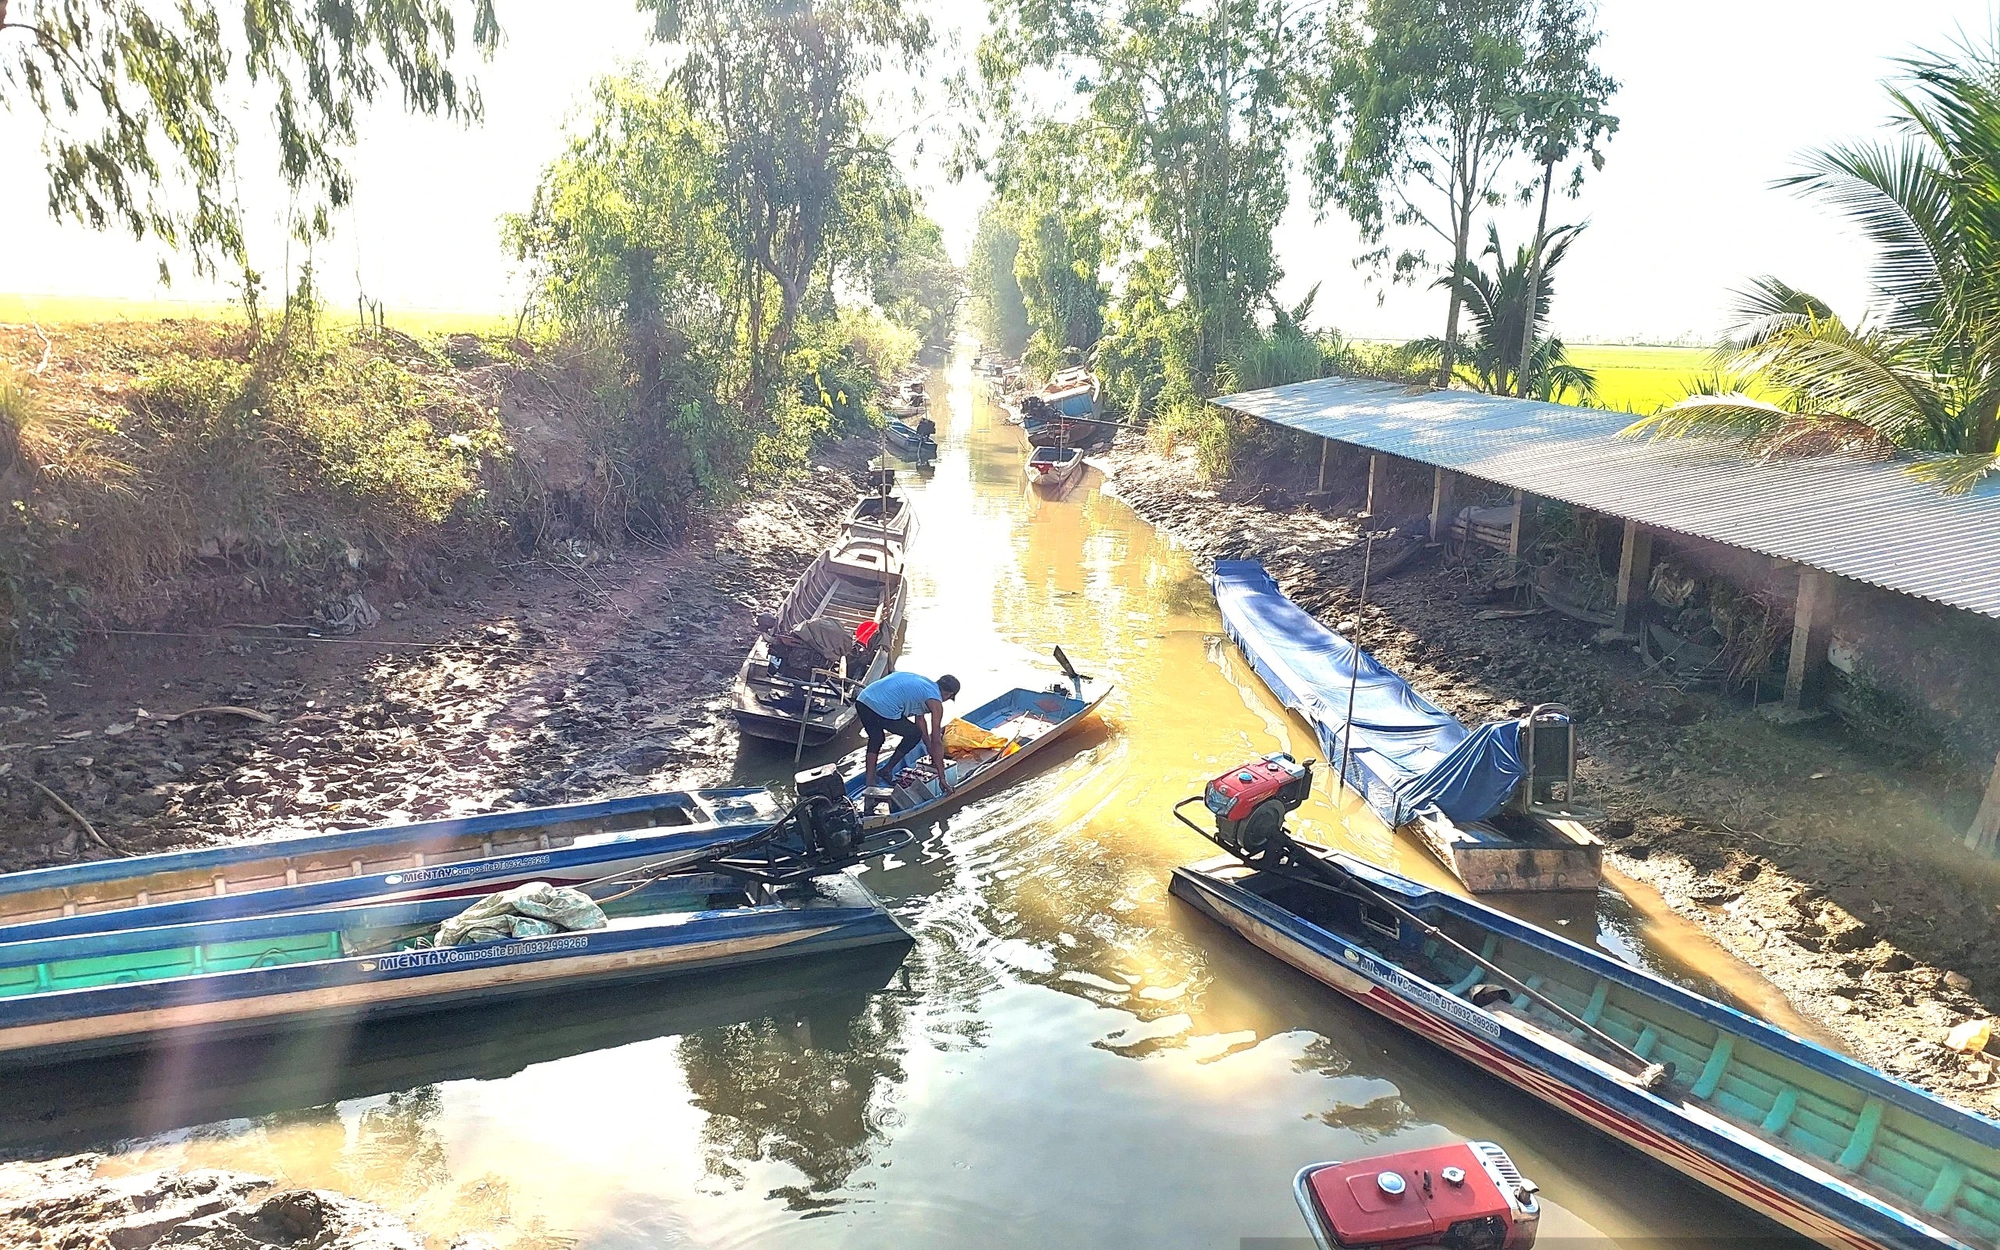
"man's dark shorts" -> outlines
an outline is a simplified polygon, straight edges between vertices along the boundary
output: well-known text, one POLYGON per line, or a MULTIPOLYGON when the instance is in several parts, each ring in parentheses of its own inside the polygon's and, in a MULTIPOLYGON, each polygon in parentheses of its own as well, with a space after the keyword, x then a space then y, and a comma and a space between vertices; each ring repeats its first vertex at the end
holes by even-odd
POLYGON ((892 720, 880 714, 864 702, 856 702, 856 707, 860 721, 866 733, 868 748, 879 752, 887 734, 896 733, 900 739, 893 755, 900 756, 910 743, 921 740, 923 732, 912 718, 892 720))

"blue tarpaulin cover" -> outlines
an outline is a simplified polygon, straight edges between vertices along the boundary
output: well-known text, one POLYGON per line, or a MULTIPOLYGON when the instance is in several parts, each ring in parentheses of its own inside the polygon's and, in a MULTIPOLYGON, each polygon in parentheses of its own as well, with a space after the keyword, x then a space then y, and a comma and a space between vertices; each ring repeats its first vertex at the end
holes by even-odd
POLYGON ((1482 820, 1498 811, 1524 773, 1518 720, 1496 721, 1471 730, 1417 694, 1405 681, 1369 654, 1324 626, 1285 596, 1259 560, 1219 560, 1211 577, 1226 630, 1276 697, 1313 724, 1330 768, 1339 768, 1350 688, 1353 684, 1353 715, 1347 781, 1392 828, 1433 806, 1459 824, 1482 820))

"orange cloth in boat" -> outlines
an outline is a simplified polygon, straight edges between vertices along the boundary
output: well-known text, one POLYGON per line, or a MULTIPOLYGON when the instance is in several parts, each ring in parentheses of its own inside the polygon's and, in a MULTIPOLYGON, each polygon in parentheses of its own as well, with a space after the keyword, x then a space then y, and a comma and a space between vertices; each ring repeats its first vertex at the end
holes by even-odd
POLYGON ((943 735, 947 756, 962 756, 981 750, 1005 751, 1010 745, 1009 740, 962 719, 953 719, 946 724, 943 735))

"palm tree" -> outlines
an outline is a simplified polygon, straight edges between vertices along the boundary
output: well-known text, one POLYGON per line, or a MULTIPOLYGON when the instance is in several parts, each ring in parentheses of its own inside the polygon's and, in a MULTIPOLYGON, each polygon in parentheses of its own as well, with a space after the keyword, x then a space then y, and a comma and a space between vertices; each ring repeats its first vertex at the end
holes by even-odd
POLYGON ((1694 395, 1628 427, 1626 433, 1648 437, 1717 436, 1741 440, 1763 454, 1805 454, 1834 450, 1913 454, 1912 472, 1956 494, 1970 489, 1996 466, 2000 413, 2000 48, 1990 44, 1904 61, 1908 85, 1892 89, 1894 137, 1881 142, 1834 147, 1811 155, 1803 171, 1780 183, 1822 197, 1849 217, 1878 248, 1874 277, 1880 305, 1852 325, 1819 300, 1772 277, 1761 278, 1739 296, 1737 336, 1719 353, 1724 367, 1755 379, 1775 403, 1735 392, 1694 395))
MULTIPOLYGON (((1520 247, 1510 261, 1494 226, 1489 223, 1487 244, 1480 255, 1493 261, 1491 272, 1469 259, 1456 274, 1466 309, 1473 321, 1473 335, 1459 347, 1458 364, 1468 369, 1477 388, 1490 393, 1511 395, 1522 392, 1556 402, 1572 391, 1585 400, 1595 395, 1595 374, 1568 361, 1562 340, 1543 333, 1552 303, 1553 274, 1582 225, 1561 226, 1545 235, 1538 282, 1535 278, 1532 248, 1520 247), (1516 374, 1528 321, 1532 287, 1534 337, 1528 356, 1527 386, 1516 387, 1516 374)), ((1414 359, 1438 360, 1443 352, 1442 339, 1431 338, 1414 341, 1408 349, 1414 359)), ((1452 282, 1451 274, 1439 279, 1437 286, 1452 282)))

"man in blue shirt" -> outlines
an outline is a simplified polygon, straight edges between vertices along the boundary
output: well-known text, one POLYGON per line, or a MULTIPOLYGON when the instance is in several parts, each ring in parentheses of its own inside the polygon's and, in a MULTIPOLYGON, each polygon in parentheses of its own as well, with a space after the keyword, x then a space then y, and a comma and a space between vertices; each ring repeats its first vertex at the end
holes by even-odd
POLYGON ((952 788, 946 776, 946 757, 942 736, 944 721, 943 702, 955 698, 961 688, 958 679, 948 674, 934 682, 913 672, 895 671, 862 688, 856 700, 857 711, 867 736, 863 786, 873 789, 885 783, 877 778, 877 765, 886 736, 893 731, 899 738, 890 759, 899 759, 909 745, 920 738, 926 745, 943 794, 952 788))

